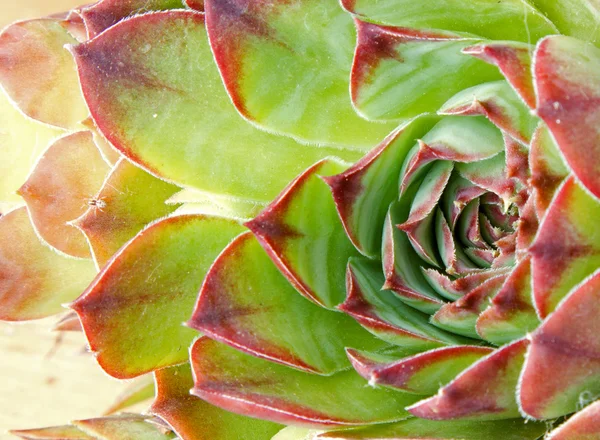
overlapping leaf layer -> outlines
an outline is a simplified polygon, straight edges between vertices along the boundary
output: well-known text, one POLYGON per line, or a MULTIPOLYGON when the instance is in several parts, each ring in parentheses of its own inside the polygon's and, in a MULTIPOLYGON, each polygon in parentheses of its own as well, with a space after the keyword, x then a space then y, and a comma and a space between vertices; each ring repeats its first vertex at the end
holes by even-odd
POLYGON ((600 48, 600 4, 587 0, 442 0, 204 0, 102 1, 59 15, 10 25, 0 35, 0 122, 0 319, 30 320, 58 313, 65 302, 71 310, 56 329, 83 331, 102 369, 118 379, 139 378, 108 412, 114 413, 154 396, 148 415, 124 414, 74 422, 67 426, 14 432, 25 439, 171 439, 197 440, 436 439, 600 439, 597 398, 600 394, 600 48))

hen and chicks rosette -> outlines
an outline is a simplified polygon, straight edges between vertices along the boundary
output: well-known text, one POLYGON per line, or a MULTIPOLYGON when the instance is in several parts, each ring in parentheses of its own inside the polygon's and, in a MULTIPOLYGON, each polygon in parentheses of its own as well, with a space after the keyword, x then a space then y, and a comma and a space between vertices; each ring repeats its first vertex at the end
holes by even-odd
POLYGON ((83 331, 101 368, 116 379, 140 378, 112 409, 112 413, 151 396, 155 398, 147 413, 110 415, 62 426, 13 432, 26 439, 343 440, 357 439, 600 440, 600 436, 600 335, 600 23, 600 2, 594 0, 207 0, 104 0, 63 14, 12 24, 0 34, 1 127, 0 318, 10 321, 37 319, 71 310, 56 324, 57 331, 83 331))

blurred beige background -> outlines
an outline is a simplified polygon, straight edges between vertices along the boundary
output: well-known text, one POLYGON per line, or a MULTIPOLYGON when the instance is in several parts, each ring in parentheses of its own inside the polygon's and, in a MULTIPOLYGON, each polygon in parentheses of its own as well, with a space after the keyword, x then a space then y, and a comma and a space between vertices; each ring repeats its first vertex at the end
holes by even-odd
POLYGON ((13 21, 20 19, 37 17, 41 15, 64 11, 76 6, 87 3, 92 3, 92 0, 6 0, 0 0, 0 27, 3 27, 13 21))
MULTIPOLYGON (((36 322, 16 324, 0 323, 0 439, 16 439, 5 432, 9 429, 22 429, 67 423, 71 420, 99 416, 126 385, 109 377, 102 372, 90 354, 85 352, 85 340, 81 334, 69 334, 61 344, 53 350, 57 334, 48 330, 57 319, 51 319, 36 322)), ((0 29, 14 20, 35 17, 55 12, 65 11, 87 0, 0 0, 0 29)))

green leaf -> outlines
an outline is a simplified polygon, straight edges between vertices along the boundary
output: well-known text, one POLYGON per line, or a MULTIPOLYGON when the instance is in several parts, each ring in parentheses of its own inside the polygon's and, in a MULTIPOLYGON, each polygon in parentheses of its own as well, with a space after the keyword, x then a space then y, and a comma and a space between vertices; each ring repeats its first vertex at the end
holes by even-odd
POLYGON ((376 353, 359 352, 354 350, 348 352, 355 369, 372 385, 380 385, 402 390, 413 393, 427 395, 432 395, 442 386, 452 381, 455 377, 472 364, 491 352, 492 348, 473 346, 452 346, 432 350, 410 356, 381 356, 376 353))
POLYGON ((349 258, 358 254, 348 238, 337 213, 332 195, 320 176, 330 176, 341 172, 346 167, 333 161, 323 161, 312 166, 290 184, 283 193, 260 214, 246 225, 254 234, 275 263, 294 286, 307 298, 324 307, 333 308, 341 303, 345 297, 345 275, 347 262, 349 258))
POLYGON ((370 148, 394 128, 396 124, 379 124, 367 122, 356 114, 348 98, 349 77, 355 40, 355 33, 351 17, 343 11, 336 0, 292 0, 268 2, 255 2, 247 0, 205 0, 207 27, 212 48, 226 87, 232 100, 241 114, 268 130, 289 135, 309 142, 355 148, 370 148))
POLYGON ((376 263, 363 258, 352 258, 348 266, 348 297, 340 309, 350 314, 371 332, 390 343, 420 351, 451 344, 462 344, 469 341, 463 338, 439 329, 429 323, 429 316, 405 304, 404 299, 389 291, 381 290, 384 279, 380 266, 376 263))
POLYGON ((537 419, 550 419, 569 414, 578 410, 583 405, 596 398, 600 392, 600 340, 597 335, 600 331, 600 321, 597 317, 600 313, 600 270, 596 270, 592 275, 575 287, 553 313, 545 319, 539 328, 528 337, 531 342, 519 383, 518 392, 519 402, 524 414, 537 419), (560 378, 553 374, 560 367, 560 378))
POLYGON ((154 373, 157 387, 157 397, 149 411, 169 424, 179 437, 188 440, 269 440, 282 426, 266 421, 242 416, 218 408, 190 394, 190 390, 194 385, 189 362, 181 365, 159 370, 154 373))
POLYGON ((342 5, 348 10, 365 19, 390 25, 419 29, 440 29, 458 32, 468 32, 485 38, 503 40, 513 40, 527 42, 536 41, 545 35, 558 33, 556 29, 546 17, 526 2, 521 0, 471 0, 467 2, 462 0, 438 0, 435 4, 435 8, 429 1, 417 2, 410 0, 341 0, 342 5))
POLYGON ((387 137, 381 144, 344 172, 324 179, 331 188, 338 212, 348 236, 360 252, 372 259, 380 256, 382 242, 382 231, 389 204, 398 198, 398 180, 402 165, 415 140, 425 135, 440 118, 433 116, 421 116, 401 126, 387 137))
POLYGON ((95 438, 105 440, 126 440, 133 439, 156 440, 175 440, 174 434, 169 432, 165 433, 161 431, 157 425, 150 423, 149 418, 140 415, 132 414, 124 414, 115 416, 74 421, 73 424, 79 428, 84 432, 91 435, 95 438))
POLYGON ((145 375, 138 378, 128 385, 126 389, 121 393, 109 408, 105 411, 104 415, 110 415, 131 407, 154 397, 155 395, 155 389, 153 377, 150 375, 145 375))
POLYGON ((479 420, 484 421, 516 418, 520 416, 515 394, 528 345, 528 339, 522 339, 494 351, 465 370, 451 382, 439 390, 438 394, 428 399, 421 401, 409 408, 410 413, 417 417, 433 420, 479 420))
POLYGON ((597 220, 600 216, 600 202, 577 184, 571 175, 558 190, 540 226, 529 252, 532 257, 532 271, 534 303, 540 317, 545 318, 553 311, 569 291, 600 267, 600 231, 597 220))
POLYGON ((540 321, 533 306, 531 275, 531 263, 529 257, 520 261, 508 277, 499 292, 491 301, 491 307, 484 311, 477 319, 476 328, 478 334, 494 344, 500 346, 525 336, 539 326, 540 321))
POLYGON ((530 0, 530 3, 547 16, 554 24, 561 34, 569 35, 584 41, 589 41, 597 45, 600 41, 600 5, 591 0, 530 0))
POLYGON ((195 379, 193 394, 228 410, 269 420, 291 424, 301 423, 308 426, 325 427, 361 425, 394 421, 406 417, 405 407, 418 399, 414 395, 380 388, 373 388, 353 370, 344 371, 325 377, 296 370, 248 355, 207 338, 201 338, 192 346, 191 356, 195 379))
POLYGON ((90 39, 122 20, 135 15, 155 11, 174 9, 181 9, 183 5, 182 0, 101 0, 95 4, 82 8, 81 14, 90 39))
POLYGON ((84 294, 70 306, 79 315, 91 348, 97 355, 97 360, 106 372, 117 378, 131 378, 159 368, 181 363, 187 359, 187 348, 198 332, 181 325, 190 314, 202 281, 213 261, 230 240, 242 231, 242 227, 232 220, 189 215, 168 218, 153 224, 139 234, 113 258, 84 294))
POLYGON ((168 205, 164 202, 175 194, 180 188, 155 177, 123 158, 115 166, 107 177, 98 193, 90 199, 86 200, 86 205, 90 205, 85 213, 72 223, 83 231, 91 246, 95 261, 101 267, 127 242, 147 225, 158 218, 164 217, 174 212, 178 205, 168 205))
POLYGON ((452 33, 437 31, 418 31, 404 27, 379 26, 371 23, 357 21, 358 38, 351 78, 351 94, 354 105, 364 117, 374 120, 391 120, 410 117, 426 112, 435 112, 441 105, 455 94, 468 87, 502 78, 495 67, 472 57, 465 56, 462 50, 478 42, 478 40, 452 33))
POLYGON ((433 421, 414 418, 392 424, 380 425, 353 430, 329 432, 319 435, 317 439, 354 440, 413 440, 417 439, 442 440, 536 440, 546 432, 546 424, 520 420, 506 420, 482 422, 464 421, 433 421))
POLYGON ((101 131, 113 145, 131 160, 155 175, 182 185, 206 191, 268 202, 274 198, 285 185, 303 170, 322 158, 336 155, 348 160, 356 160, 361 153, 312 145, 302 145, 288 137, 272 135, 256 128, 241 118, 232 105, 224 89, 208 43, 203 13, 182 10, 141 15, 121 22, 92 40, 72 49, 78 65, 83 92, 95 122, 101 131))
POLYGON ((532 115, 529 108, 525 105, 512 88, 506 81, 497 81, 482 84, 462 90, 445 103, 438 113, 445 115, 453 114, 472 115, 484 115, 499 128, 524 144, 528 144, 539 122, 538 118, 532 115))
POLYGON ((235 239, 218 257, 205 279, 196 308, 189 325, 218 340, 256 356, 306 371, 327 375, 346 368, 350 365, 345 353, 345 347, 372 347, 375 351, 387 345, 364 330, 351 318, 340 312, 328 310, 314 304, 298 293, 282 275, 252 235, 247 233, 235 239))

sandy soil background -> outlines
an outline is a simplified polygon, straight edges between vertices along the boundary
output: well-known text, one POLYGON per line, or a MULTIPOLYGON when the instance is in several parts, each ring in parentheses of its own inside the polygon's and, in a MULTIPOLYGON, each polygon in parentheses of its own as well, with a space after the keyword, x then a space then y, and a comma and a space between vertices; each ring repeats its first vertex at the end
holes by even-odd
MULTIPOLYGON (((57 334, 49 331, 55 319, 30 323, 18 324, 0 323, 0 439, 16 439, 5 432, 9 429, 22 429, 66 423, 71 420, 93 417, 101 414, 126 385, 106 376, 99 368, 90 354, 85 352, 85 340, 81 334, 71 334, 53 351, 57 334)), ((0 28, 17 19, 31 18, 50 13, 67 10, 87 0, 0 0, 0 28)))

